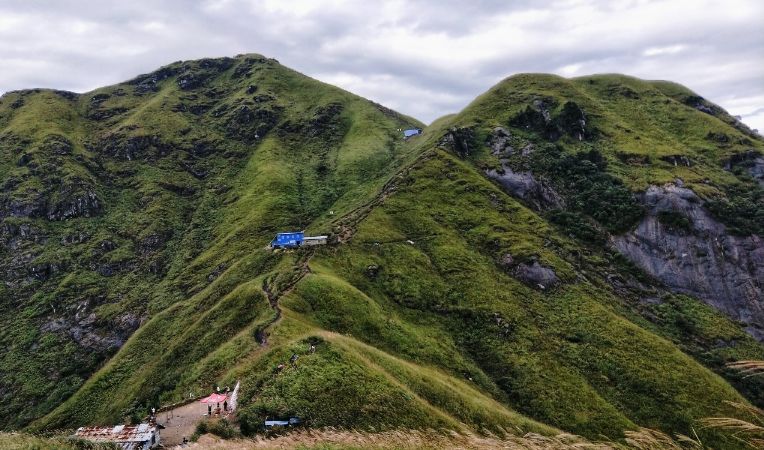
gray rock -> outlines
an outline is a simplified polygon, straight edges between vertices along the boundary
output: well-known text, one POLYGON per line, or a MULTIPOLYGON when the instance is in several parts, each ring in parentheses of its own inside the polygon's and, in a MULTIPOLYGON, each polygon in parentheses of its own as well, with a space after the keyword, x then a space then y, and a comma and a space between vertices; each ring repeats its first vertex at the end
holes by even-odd
POLYGON ((752 149, 732 155, 726 162, 724 166, 725 170, 731 171, 735 168, 743 168, 762 186, 764 186, 764 157, 757 151, 752 149))
POLYGON ((764 157, 759 157, 753 160, 753 164, 748 168, 749 174, 764 188, 764 157))
POLYGON ((94 313, 90 310, 89 305, 80 305, 75 315, 69 318, 51 318, 40 326, 40 331, 44 333, 53 333, 66 335, 80 346, 94 352, 112 352, 121 347, 134 330, 138 328, 141 322, 138 316, 133 313, 126 313, 114 319, 113 323, 100 323, 94 313))
POLYGON ((486 144, 492 149, 492 155, 500 155, 507 156, 513 154, 514 150, 510 145, 510 133, 502 127, 495 127, 486 144))
POLYGON ((535 110, 541 113, 543 120, 547 123, 551 123, 551 114, 550 109, 554 106, 554 102, 552 100, 542 99, 535 99, 532 103, 535 110))
POLYGON ((546 183, 537 180, 531 172, 515 172, 505 165, 501 171, 493 169, 484 171, 488 177, 498 182, 508 194, 521 199, 528 203, 536 210, 544 210, 564 207, 564 201, 560 195, 550 186, 546 183))
POLYGON ((218 277, 226 270, 227 266, 225 263, 220 263, 222 264, 217 265, 214 269, 207 277, 208 282, 212 282, 213 281, 218 277))
POLYGON ((43 194, 38 192, 30 195, 29 197, 21 199, 6 199, 0 198, 0 219, 7 217, 29 218, 44 217, 46 208, 46 200, 43 194))
POLYGON ((675 167, 681 165, 681 166, 692 167, 693 165, 692 161, 687 157, 683 155, 669 155, 665 156, 662 156, 660 159, 671 164, 675 167))
POLYGON ((514 275, 523 282, 539 289, 544 290, 557 285, 560 281, 553 269, 543 266, 538 261, 534 261, 530 263, 519 263, 514 269, 514 275))
POLYGON ((143 256, 153 253, 163 248, 173 233, 169 231, 162 232, 152 233, 141 240, 138 246, 138 253, 143 256))
POLYGON ((641 196, 648 214, 634 230, 611 239, 612 245, 622 254, 648 273, 664 283, 671 291, 694 296, 713 306, 730 317, 760 331, 751 334, 761 340, 764 323, 764 240, 758 236, 739 237, 728 234, 724 225, 712 217, 692 190, 671 184, 662 187, 652 186, 641 196), (688 219, 691 226, 690 232, 681 232, 668 228, 658 220, 658 214, 665 211, 680 214, 688 219))
POLYGON ((475 133, 472 128, 462 127, 461 128, 453 127, 440 139, 438 146, 457 154, 463 158, 470 156, 471 152, 477 147, 475 141, 475 133))
POLYGON ((529 262, 523 262, 517 263, 514 257, 509 253, 502 255, 498 262, 501 267, 507 272, 526 284, 537 289, 544 290, 559 284, 560 281, 553 269, 542 265, 534 258, 529 262))
POLYGON ((524 156, 528 156, 535 152, 536 148, 532 143, 528 143, 528 144, 524 146, 521 150, 521 155, 524 156))
POLYGON ((91 190, 76 186, 62 188, 61 194, 62 199, 49 205, 46 216, 50 220, 56 221, 69 219, 79 217, 94 217, 100 214, 102 210, 102 205, 96 193, 91 190))
POLYGON ((33 225, 29 223, 13 224, 15 223, 2 223, 0 226, 0 245, 10 250, 17 250, 29 244, 34 244, 47 242, 44 232, 33 225))

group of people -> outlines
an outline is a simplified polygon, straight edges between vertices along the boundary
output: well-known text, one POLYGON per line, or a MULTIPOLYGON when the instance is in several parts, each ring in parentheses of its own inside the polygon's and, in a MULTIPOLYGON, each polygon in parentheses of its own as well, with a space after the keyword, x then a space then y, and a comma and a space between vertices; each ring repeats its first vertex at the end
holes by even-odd
MULTIPOLYGON (((214 410, 214 414, 219 417, 222 413, 226 414, 229 412, 228 403, 228 399, 230 395, 230 387, 225 387, 225 394, 226 398, 223 403, 222 410, 221 409, 221 405, 218 401, 216 408, 214 410)), ((208 416, 212 417, 213 411, 212 404, 208 403, 208 416)), ((221 393, 221 389, 218 385, 216 388, 216 393, 219 394, 221 393)))
POLYGON ((214 415, 218 416, 222 413, 228 413, 228 402, 226 398, 223 403, 223 407, 221 411, 221 406, 219 402, 213 412, 212 404, 208 404, 208 416, 212 416, 214 411, 214 415))

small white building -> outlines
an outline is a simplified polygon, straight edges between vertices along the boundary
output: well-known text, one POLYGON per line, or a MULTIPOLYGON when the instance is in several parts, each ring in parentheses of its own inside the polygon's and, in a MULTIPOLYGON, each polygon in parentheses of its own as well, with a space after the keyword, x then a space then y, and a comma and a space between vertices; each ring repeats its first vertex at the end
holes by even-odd
POLYGON ((305 236, 303 239, 303 246, 308 246, 323 245, 327 244, 328 236, 324 235, 319 236, 305 236))
POLYGON ((159 446, 160 440, 160 433, 158 427, 145 423, 134 426, 119 425, 112 427, 82 427, 78 428, 74 436, 83 439, 94 442, 108 443, 112 443, 122 450, 148 450, 159 446))

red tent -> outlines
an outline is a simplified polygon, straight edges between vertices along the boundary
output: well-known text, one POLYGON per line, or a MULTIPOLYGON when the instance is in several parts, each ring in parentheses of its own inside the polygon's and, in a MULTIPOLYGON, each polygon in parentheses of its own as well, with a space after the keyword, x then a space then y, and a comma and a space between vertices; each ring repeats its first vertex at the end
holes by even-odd
POLYGON ((222 402, 226 400, 227 396, 226 394, 218 394, 214 393, 209 396, 200 400, 202 404, 203 403, 218 403, 222 402))

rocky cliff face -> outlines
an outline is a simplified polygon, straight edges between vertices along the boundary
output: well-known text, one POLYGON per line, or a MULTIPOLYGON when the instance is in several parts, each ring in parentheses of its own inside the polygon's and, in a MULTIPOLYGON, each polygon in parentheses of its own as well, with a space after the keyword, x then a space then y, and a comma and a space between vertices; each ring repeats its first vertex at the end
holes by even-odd
POLYGON ((564 207, 564 201, 560 195, 550 186, 543 182, 538 181, 530 171, 518 172, 513 171, 509 166, 503 166, 501 170, 491 169, 484 171, 488 177, 496 181, 509 193, 514 196, 523 200, 531 205, 537 210, 544 210, 554 208, 560 208, 564 207))
POLYGON ((725 226, 711 216, 695 193, 679 184, 660 186, 650 186, 642 197, 647 213, 645 217, 633 231, 612 238, 612 244, 626 257, 648 273, 664 283, 670 290, 695 296, 722 311, 732 318, 746 324, 748 332, 760 340, 764 340, 764 240, 754 235, 745 237, 729 235, 725 226))

